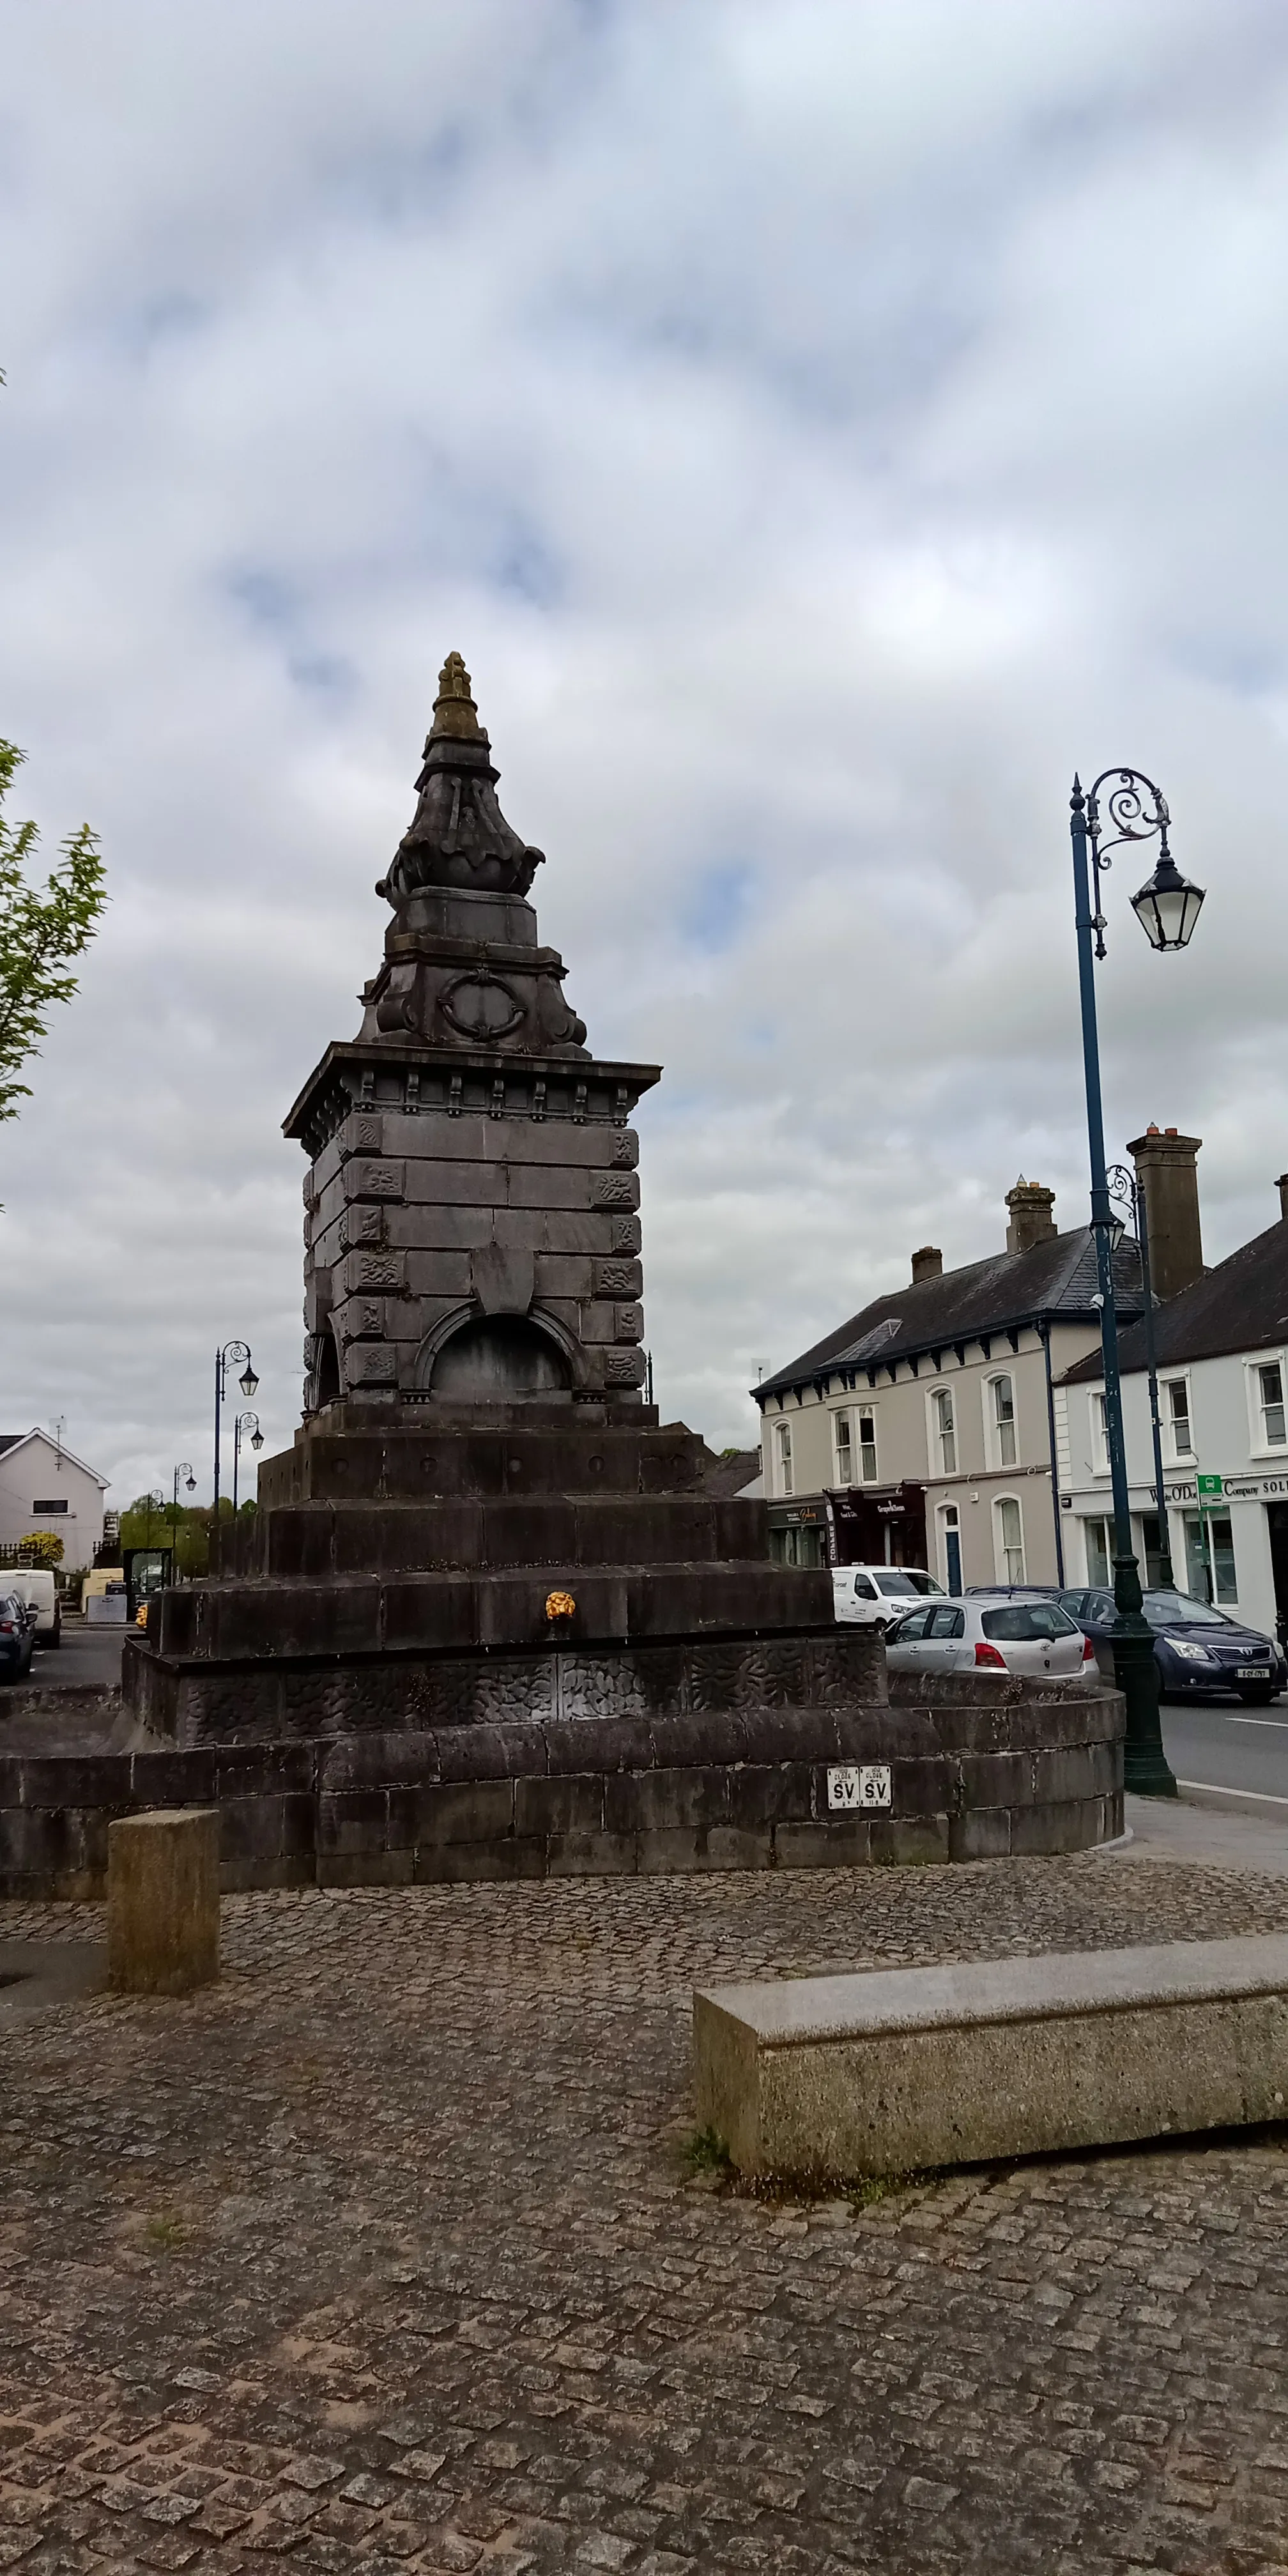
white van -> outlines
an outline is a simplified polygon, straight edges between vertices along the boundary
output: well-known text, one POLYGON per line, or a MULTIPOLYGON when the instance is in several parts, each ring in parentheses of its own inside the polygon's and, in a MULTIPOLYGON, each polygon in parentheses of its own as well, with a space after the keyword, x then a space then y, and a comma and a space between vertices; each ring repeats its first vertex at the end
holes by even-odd
POLYGON ((53 1572, 46 1568, 21 1567, 5 1571, 3 1579, 6 1588, 17 1595, 36 1611, 35 1642, 40 1646, 55 1647, 61 1644, 61 1614, 53 1572))
POLYGON ((841 1623, 877 1625, 883 1629, 905 1616, 919 1600, 931 1596, 944 1598, 940 1584, 923 1569, 885 1565, 835 1567, 832 1571, 834 1618, 841 1623))

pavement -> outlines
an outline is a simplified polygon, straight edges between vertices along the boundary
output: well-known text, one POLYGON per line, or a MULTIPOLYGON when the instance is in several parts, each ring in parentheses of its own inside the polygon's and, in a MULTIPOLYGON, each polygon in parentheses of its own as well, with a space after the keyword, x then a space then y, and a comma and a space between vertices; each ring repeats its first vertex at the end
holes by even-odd
MULTIPOLYGON (((583 2570, 898 2576, 1281 2576, 1288 2567, 1288 2129, 976 2169, 825 2204, 744 2195, 694 2142, 687 2063, 692 1988, 700 1982, 1288 1929, 1288 1882, 1240 1857, 1220 1865, 1144 1848, 1145 1836, 1116 1854, 951 1867, 271 1894, 226 1899, 223 1982, 185 2001, 85 1995, 5 2032, 0 2113, 0 2567, 39 2576, 147 2569, 241 2576, 279 2560, 320 2576, 583 2570)), ((101 1938, 99 1909, 1 1904, 0 1941, 101 1938)))
POLYGON ((1097 1855, 1100 1859, 1163 1860, 1257 1872, 1268 1876, 1288 1878, 1288 1817, 1272 1802, 1183 1787, 1175 1799, 1126 1797, 1125 1818, 1130 1840, 1106 1847, 1097 1855))

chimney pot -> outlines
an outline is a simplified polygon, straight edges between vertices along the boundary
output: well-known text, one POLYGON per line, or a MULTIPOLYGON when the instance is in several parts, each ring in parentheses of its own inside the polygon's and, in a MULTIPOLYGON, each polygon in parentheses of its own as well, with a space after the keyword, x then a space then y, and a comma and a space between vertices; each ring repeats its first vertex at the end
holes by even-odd
POLYGON ((923 1280, 941 1276, 943 1269, 943 1255, 940 1249, 927 1246, 914 1251, 911 1261, 912 1284, 917 1284, 923 1280))
POLYGON ((1280 1196, 1281 1208, 1281 1218, 1288 1221, 1288 1173, 1281 1175, 1277 1183, 1280 1196))
POLYGON ((1006 1241, 1007 1252, 1026 1252, 1040 1243, 1054 1239, 1058 1231, 1053 1219, 1054 1193, 1040 1184, 1028 1182, 1021 1178, 1007 1195, 1005 1203, 1009 1214, 1006 1241))
POLYGON ((1161 1132, 1155 1123, 1151 1123, 1147 1129, 1147 1134, 1151 1136, 1157 1135, 1161 1132))
POLYGON ((1143 1198, 1149 1235, 1151 1286, 1156 1299, 1171 1298, 1204 1274, 1196 1164, 1202 1141, 1168 1126, 1161 1134, 1153 1127, 1128 1145, 1143 1198))

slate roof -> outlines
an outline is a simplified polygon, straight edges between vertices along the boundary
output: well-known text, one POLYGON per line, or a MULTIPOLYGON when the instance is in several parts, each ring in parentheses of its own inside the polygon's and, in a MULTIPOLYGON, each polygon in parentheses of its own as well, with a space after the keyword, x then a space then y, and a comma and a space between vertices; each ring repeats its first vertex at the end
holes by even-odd
POLYGON ((759 1448, 734 1451, 729 1457, 714 1455, 709 1466, 704 1466, 702 1490, 705 1494, 722 1498, 737 1496, 761 1474, 762 1460, 759 1448))
MULTIPOLYGON (((1155 1310, 1154 1337, 1159 1366, 1272 1347, 1288 1340, 1288 1223, 1280 1220, 1155 1310)), ((1143 1325, 1130 1327, 1120 1339, 1120 1367, 1123 1372, 1144 1370, 1146 1363, 1143 1325)), ((1065 1372, 1062 1383, 1095 1381, 1103 1374, 1097 1353, 1065 1372)))
MULTIPOLYGON (((878 1367, 1038 1321, 1097 1323, 1095 1247, 1090 1227, 1053 1237, 1023 1253, 1002 1252, 980 1262, 882 1294, 842 1326, 749 1392, 759 1399, 812 1382, 814 1378, 844 1368, 878 1367)), ((1115 1283, 1121 1312, 1133 1317, 1140 1312, 1139 1264, 1136 1243, 1124 1239, 1115 1256, 1115 1283)))

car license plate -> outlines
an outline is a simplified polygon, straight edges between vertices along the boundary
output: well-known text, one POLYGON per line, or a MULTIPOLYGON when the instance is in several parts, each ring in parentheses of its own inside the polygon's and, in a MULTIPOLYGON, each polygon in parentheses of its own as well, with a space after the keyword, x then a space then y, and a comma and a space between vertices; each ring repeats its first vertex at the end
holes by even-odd
POLYGON ((1252 1681, 1269 1681, 1272 1677, 1270 1668, 1266 1666, 1245 1665, 1239 1669, 1241 1679, 1252 1681))

